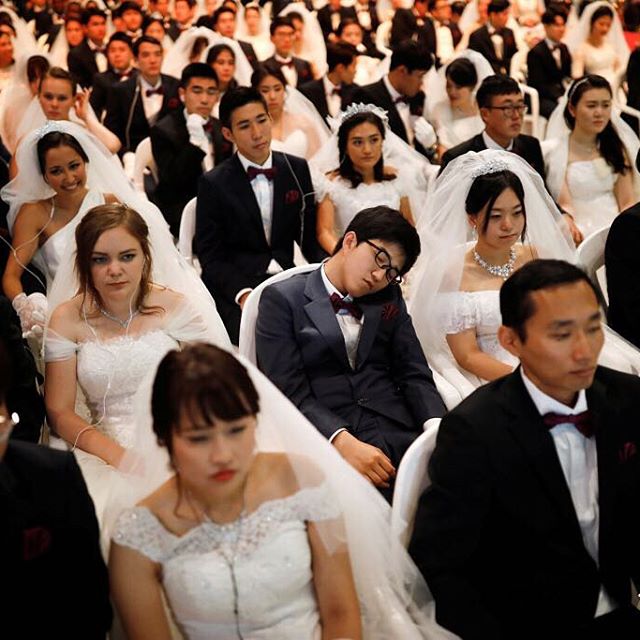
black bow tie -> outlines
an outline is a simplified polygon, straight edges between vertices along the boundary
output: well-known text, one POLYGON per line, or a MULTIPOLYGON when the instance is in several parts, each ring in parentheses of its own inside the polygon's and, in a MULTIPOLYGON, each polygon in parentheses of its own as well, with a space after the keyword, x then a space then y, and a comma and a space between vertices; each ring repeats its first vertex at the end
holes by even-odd
POLYGON ((330 95, 332 96, 337 95, 337 96, 341 96, 341 88, 335 88, 335 87, 330 91, 330 95))
POLYGON ((337 313, 341 310, 345 310, 351 315, 358 320, 362 319, 363 312, 359 305, 353 301, 346 300, 335 292, 330 295, 330 300, 335 313, 337 313))
POLYGON ((161 85, 160 87, 153 89, 146 89, 145 93, 146 97, 150 97, 154 95, 158 95, 162 96, 164 93, 163 87, 161 85))
POLYGON ((259 175, 263 175, 269 180, 273 180, 276 174, 275 168, 261 168, 253 166, 249 166, 247 169, 247 174, 250 181, 254 179, 259 175))
POLYGON ((589 410, 576 414, 566 415, 554 413, 548 413, 543 416, 543 423, 550 429, 561 424, 565 424, 569 423, 575 425, 576 429, 584 436, 588 438, 592 437, 595 432, 595 426, 592 419, 591 413, 589 410))
POLYGON ((209 119, 203 126, 204 129, 207 134, 211 135, 213 131, 214 125, 213 120, 209 119))
POLYGON ((405 104, 409 104, 410 102, 410 98, 406 96, 399 96, 394 100, 394 104, 404 103, 405 104))
POLYGON ((281 67, 285 66, 290 67, 294 67, 294 62, 292 58, 291 60, 287 61, 277 61, 280 66, 281 67))

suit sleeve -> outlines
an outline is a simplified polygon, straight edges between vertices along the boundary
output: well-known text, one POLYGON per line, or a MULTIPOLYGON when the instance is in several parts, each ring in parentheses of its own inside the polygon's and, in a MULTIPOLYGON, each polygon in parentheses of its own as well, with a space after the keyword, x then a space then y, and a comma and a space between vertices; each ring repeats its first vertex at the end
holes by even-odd
POLYGON ((256 327, 256 350, 259 367, 266 375, 298 408, 316 427, 326 438, 330 438, 338 429, 347 426, 342 418, 317 401, 314 395, 307 377, 301 353, 297 344, 293 322, 293 312, 289 301, 275 286, 269 286, 262 293, 256 327))
POLYGON ((103 111, 106 109, 108 96, 110 88, 108 82, 104 77, 96 76, 93 83, 93 88, 90 97, 90 103, 99 121, 102 121, 103 111))
POLYGON ((124 151, 126 143, 125 137, 126 117, 122 110, 122 106, 124 102, 121 86, 116 86, 108 93, 105 118, 104 119, 104 125, 117 136, 121 143, 124 151))
POLYGON ((488 515, 492 488, 485 470, 489 468, 486 452, 470 424, 454 413, 443 418, 438 435, 436 447, 429 464, 429 473, 432 483, 421 496, 416 513, 415 526, 409 549, 410 554, 427 581, 436 601, 436 615, 438 622, 466 640, 502 640, 499 624, 483 604, 481 595, 467 574, 469 564, 477 550, 477 544, 488 515))
POLYGON ((197 175, 202 172, 202 164, 205 154, 201 149, 188 142, 177 147, 161 127, 155 126, 150 129, 150 136, 152 148, 152 154, 158 169, 158 179, 172 188, 181 189, 184 185, 184 175, 197 175))
POLYGON ((400 295, 400 315, 393 334, 393 339, 390 350, 392 359, 391 368, 393 377, 402 391, 409 407, 418 425, 423 424, 428 418, 444 416, 446 408, 436 388, 431 371, 428 364, 402 297, 400 295))

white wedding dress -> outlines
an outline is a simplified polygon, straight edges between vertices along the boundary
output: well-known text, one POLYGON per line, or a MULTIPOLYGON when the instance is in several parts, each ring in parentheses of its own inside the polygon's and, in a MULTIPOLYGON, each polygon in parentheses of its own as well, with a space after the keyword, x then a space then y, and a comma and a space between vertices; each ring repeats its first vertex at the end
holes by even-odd
POLYGON ((586 41, 583 41, 574 55, 572 70, 573 77, 578 78, 588 74, 593 74, 602 76, 612 85, 615 81, 618 56, 613 46, 606 41, 601 47, 595 47, 586 41))
POLYGON ((309 145, 307 136, 301 128, 294 131, 283 140, 272 138, 271 145, 272 150, 278 151, 303 158, 307 158, 308 148, 309 145))
POLYGON ((306 526, 307 521, 334 519, 340 514, 326 484, 315 487, 306 488, 288 497, 264 502, 255 510, 232 523, 221 525, 207 520, 180 537, 170 533, 146 507, 138 507, 126 511, 120 516, 113 538, 116 543, 132 548, 162 566, 162 579, 165 593, 176 623, 185 637, 191 640, 227 639, 237 637, 232 570, 237 588, 238 625, 242 637, 248 640, 319 640, 321 633, 319 613, 314 592, 311 554, 306 526))
POLYGON ((479 114, 468 116, 456 117, 451 108, 450 104, 448 100, 439 102, 433 107, 432 120, 439 142, 445 149, 449 149, 471 138, 480 133, 484 130, 484 124, 479 114))

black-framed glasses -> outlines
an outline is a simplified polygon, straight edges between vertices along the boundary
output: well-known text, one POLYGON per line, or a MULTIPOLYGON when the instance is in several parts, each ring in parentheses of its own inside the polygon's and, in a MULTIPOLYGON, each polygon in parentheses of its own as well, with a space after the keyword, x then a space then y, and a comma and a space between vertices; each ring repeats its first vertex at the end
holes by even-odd
POLYGON ((391 261, 391 257, 385 249, 375 244, 369 240, 364 240, 367 244, 376 250, 374 258, 377 267, 385 270, 385 274, 388 284, 401 284, 403 281, 403 277, 398 269, 392 266, 391 261))
POLYGON ((486 108, 502 111, 504 118, 511 118, 517 113, 520 117, 526 114, 528 110, 527 104, 521 103, 516 105, 511 104, 503 106, 491 106, 486 108))

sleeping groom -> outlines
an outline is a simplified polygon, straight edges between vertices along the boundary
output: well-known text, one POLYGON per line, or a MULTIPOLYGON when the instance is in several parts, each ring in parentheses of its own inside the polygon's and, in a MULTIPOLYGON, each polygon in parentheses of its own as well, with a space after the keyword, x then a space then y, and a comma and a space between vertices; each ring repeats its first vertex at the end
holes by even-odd
POLYGON ((219 115, 224 137, 236 146, 237 152, 200 178, 197 200, 195 247, 202 269, 202 279, 212 294, 232 342, 237 345, 242 307, 251 290, 270 276, 293 266, 294 242, 298 243, 306 259, 313 263, 325 256, 316 240, 316 204, 308 166, 304 159, 271 150, 271 121, 264 98, 252 88, 240 87, 226 93, 221 101, 219 115))
POLYGON ((331 258, 315 271, 296 275, 267 287, 261 297, 256 328, 256 349, 259 366, 265 373, 336 448, 347 461, 381 490, 390 502, 396 468, 407 448, 422 431, 425 420, 443 415, 445 410, 406 308, 399 285, 418 257, 420 242, 417 232, 397 211, 384 206, 362 210, 353 219, 331 258))

